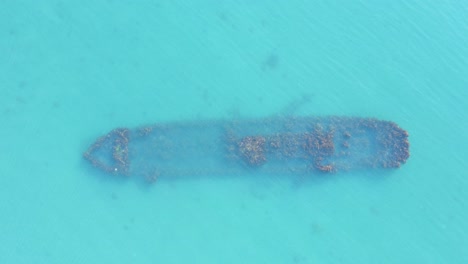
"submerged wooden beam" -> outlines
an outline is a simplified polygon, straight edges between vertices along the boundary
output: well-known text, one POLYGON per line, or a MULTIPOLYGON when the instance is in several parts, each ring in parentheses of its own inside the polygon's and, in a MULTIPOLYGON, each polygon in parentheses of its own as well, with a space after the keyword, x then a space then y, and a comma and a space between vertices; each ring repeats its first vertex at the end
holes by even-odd
POLYGON ((408 133, 393 122, 379 120, 371 118, 343 117, 276 117, 263 119, 230 121, 226 120, 163 123, 140 127, 135 129, 117 128, 100 138, 84 153, 84 157, 92 164, 105 172, 116 175, 139 176, 153 182, 157 177, 174 177, 200 175, 227 175, 260 173, 275 174, 300 174, 329 173, 359 169, 386 168, 396 168, 404 164, 409 157, 408 133))

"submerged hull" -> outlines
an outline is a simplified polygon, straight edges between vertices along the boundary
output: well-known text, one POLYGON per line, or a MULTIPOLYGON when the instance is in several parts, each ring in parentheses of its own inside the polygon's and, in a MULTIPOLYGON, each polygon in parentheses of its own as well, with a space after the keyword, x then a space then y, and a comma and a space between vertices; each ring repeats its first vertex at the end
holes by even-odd
POLYGON ((84 157, 97 167, 110 174, 141 176, 148 180, 153 181, 160 177, 173 177, 197 175, 223 175, 257 173, 278 174, 297 174, 328 173, 367 168, 397 168, 409 158, 409 150, 408 133, 393 122, 367 118, 341 117, 277 117, 255 120, 179 122, 155 124, 134 129, 122 128, 115 129, 99 139, 84 153, 84 157))

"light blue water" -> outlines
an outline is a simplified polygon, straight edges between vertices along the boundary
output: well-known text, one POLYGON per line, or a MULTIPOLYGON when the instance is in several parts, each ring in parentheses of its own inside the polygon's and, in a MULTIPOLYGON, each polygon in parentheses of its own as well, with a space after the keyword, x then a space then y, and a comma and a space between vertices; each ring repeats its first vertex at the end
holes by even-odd
POLYGON ((468 53, 468 3, 460 0, 436 1, 238 1, 49 1, 1 1, 0 9, 0 263, 468 263, 468 175, 467 171, 468 53), (358 172, 331 176, 327 179, 307 181, 299 186, 288 179, 199 179, 159 182, 147 188, 135 180, 117 181, 96 176, 80 155, 99 136, 116 127, 167 121, 243 117, 263 117, 275 114, 304 96, 312 98, 295 113, 301 115, 345 115, 380 118, 394 121, 410 132, 411 156, 407 164, 385 177, 372 172, 358 172))

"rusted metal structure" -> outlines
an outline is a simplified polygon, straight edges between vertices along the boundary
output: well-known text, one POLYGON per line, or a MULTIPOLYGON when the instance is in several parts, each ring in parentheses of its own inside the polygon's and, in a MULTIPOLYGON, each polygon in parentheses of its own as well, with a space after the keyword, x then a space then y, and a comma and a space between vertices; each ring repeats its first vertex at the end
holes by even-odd
POLYGON ((177 122, 155 124, 134 129, 118 128, 101 137, 84 153, 84 157, 93 165, 110 174, 143 177, 149 181, 154 181, 158 178, 198 175, 228 175, 256 173, 279 174, 299 174, 330 173, 357 169, 386 168, 396 168, 404 164, 409 157, 408 133, 393 122, 385 121, 369 118, 345 117, 276 117, 254 120, 177 122))

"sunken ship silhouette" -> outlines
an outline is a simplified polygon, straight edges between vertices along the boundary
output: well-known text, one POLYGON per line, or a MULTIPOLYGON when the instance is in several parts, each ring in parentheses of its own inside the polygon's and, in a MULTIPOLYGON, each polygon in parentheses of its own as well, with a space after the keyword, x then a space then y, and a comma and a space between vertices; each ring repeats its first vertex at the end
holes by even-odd
POLYGON ((406 162, 410 155, 409 150, 408 133, 393 122, 370 118, 348 117, 291 117, 276 117, 252 120, 175 122, 154 124, 133 129, 125 128, 118 128, 97 139, 84 154, 84 158, 96 167, 109 174, 143 177, 149 181, 153 181, 160 177, 175 177, 197 175, 230 175, 255 173, 278 174, 299 174, 330 173, 360 169, 389 168, 397 168, 406 162))

